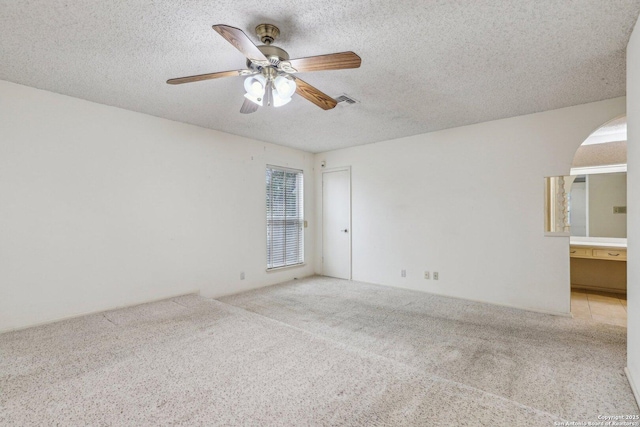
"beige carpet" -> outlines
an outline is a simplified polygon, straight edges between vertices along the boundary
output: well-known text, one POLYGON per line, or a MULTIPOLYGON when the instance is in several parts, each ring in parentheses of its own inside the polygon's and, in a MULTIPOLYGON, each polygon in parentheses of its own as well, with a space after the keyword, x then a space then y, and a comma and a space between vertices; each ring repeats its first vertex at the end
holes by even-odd
POLYGON ((403 364, 341 344, 219 302, 192 295, 171 300, 94 315, 0 336, 0 424, 10 426, 43 425, 83 426, 88 425, 138 426, 145 425, 249 425, 262 426, 335 425, 364 426, 431 425, 552 425, 557 418, 537 410, 464 385, 424 374, 403 364))
POLYGON ((572 421, 599 422, 598 415, 635 414, 639 412, 623 370, 626 365, 626 328, 448 298, 422 293, 330 278, 314 277, 228 297, 220 300, 339 342, 376 354, 418 369, 424 374, 435 375, 476 388, 572 421))
POLYGON ((357 283, 313 278, 224 299, 252 310, 191 295, 0 335, 0 425, 114 425, 291 425, 420 426, 485 425, 489 426, 554 425, 570 407, 574 412, 616 414, 638 412, 619 374, 620 353, 624 353, 624 333, 619 328, 593 329, 576 327, 567 320, 357 283), (550 366, 562 358, 542 359, 551 338, 568 339, 562 350, 584 370, 597 368, 595 375, 582 375, 586 382, 577 394, 587 399, 581 404, 573 393, 562 400, 558 411, 549 411, 538 401, 561 386, 568 394, 575 381, 562 386, 560 381, 568 375, 566 365, 550 366), (590 346, 605 346, 611 357, 603 361, 600 352, 579 354, 590 346), (515 391, 526 389, 537 398, 525 403, 515 391), (594 395, 601 396, 594 409, 589 402, 594 395), (515 367, 513 360, 526 364, 524 371, 515 367), (597 383, 605 372, 611 376, 603 383, 597 383), (454 365, 469 376, 455 375, 454 365), (541 363, 537 378, 532 366, 541 363), (527 343, 526 351, 514 347, 527 343), (533 351, 530 362, 523 355, 533 351), (263 311, 266 316, 250 312, 263 311))

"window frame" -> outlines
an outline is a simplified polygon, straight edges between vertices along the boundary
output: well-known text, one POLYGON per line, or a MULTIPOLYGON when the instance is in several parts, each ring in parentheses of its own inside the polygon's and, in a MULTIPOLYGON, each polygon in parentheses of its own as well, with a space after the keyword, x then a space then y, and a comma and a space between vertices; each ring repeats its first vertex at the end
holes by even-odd
POLYGON ((267 164, 265 170, 265 183, 266 237, 266 270, 271 271, 301 266, 305 264, 305 239, 304 200, 305 196, 304 185, 304 172, 303 170, 267 164), (271 175, 274 171, 295 174, 295 179, 296 185, 301 187, 294 190, 297 198, 296 202, 296 213, 295 217, 287 216, 286 183, 286 175, 285 178, 285 189, 283 192, 285 198, 281 203, 280 209, 285 215, 281 218, 276 221, 283 221, 284 231, 283 230, 284 241, 281 245, 282 254, 280 256, 281 262, 274 262, 275 259, 273 250, 274 244, 274 227, 273 220, 274 206, 270 205, 270 196, 273 197, 273 180, 269 180, 271 175), (296 250, 298 254, 295 262, 288 262, 287 245, 287 227, 290 222, 294 222, 298 230, 296 250), (270 188, 267 184, 271 184, 270 188))

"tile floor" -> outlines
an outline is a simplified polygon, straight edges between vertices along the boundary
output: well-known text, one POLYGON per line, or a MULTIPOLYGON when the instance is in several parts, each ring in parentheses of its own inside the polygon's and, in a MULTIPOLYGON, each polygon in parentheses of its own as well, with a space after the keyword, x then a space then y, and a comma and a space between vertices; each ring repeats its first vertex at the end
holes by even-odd
POLYGON ((612 324, 626 327, 627 323, 627 304, 626 295, 580 289, 572 289, 571 294, 571 312, 575 318, 586 319, 602 323, 612 324))

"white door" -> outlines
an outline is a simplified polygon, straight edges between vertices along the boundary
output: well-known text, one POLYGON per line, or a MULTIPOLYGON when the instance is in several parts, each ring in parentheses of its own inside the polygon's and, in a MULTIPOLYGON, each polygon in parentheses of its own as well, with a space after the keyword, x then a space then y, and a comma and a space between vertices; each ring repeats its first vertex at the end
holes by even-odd
POLYGON ((323 275, 344 279, 351 279, 351 211, 350 169, 341 169, 343 170, 327 171, 322 173, 323 194, 322 198, 323 218, 323 239, 322 243, 323 257, 323 275))

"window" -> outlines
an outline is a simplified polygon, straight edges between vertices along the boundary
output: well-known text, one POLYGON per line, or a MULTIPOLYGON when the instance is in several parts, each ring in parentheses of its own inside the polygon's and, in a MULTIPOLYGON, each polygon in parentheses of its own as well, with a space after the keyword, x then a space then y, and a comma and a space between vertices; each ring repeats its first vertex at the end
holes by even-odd
POLYGON ((302 171, 269 166, 266 170, 266 202, 267 224, 267 269, 271 269, 304 263, 304 233, 303 226, 304 220, 303 175, 302 171))

